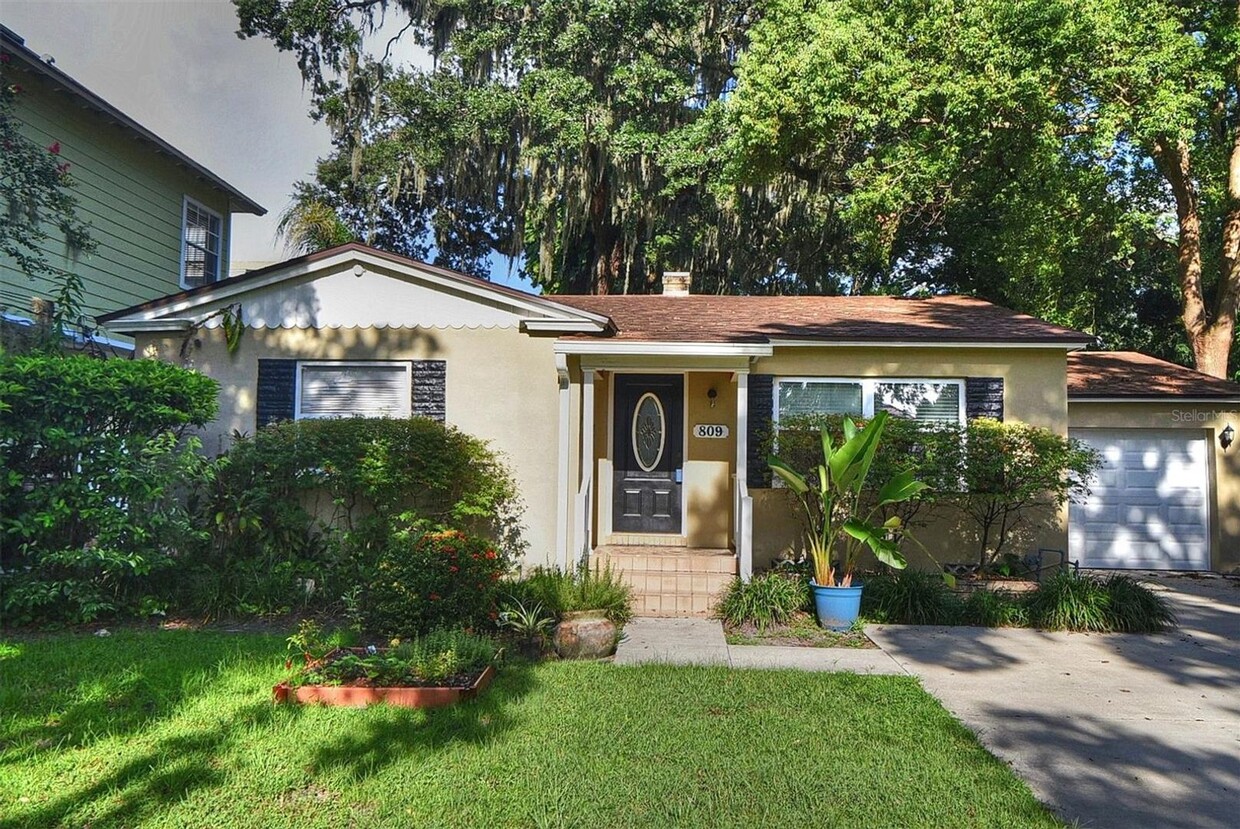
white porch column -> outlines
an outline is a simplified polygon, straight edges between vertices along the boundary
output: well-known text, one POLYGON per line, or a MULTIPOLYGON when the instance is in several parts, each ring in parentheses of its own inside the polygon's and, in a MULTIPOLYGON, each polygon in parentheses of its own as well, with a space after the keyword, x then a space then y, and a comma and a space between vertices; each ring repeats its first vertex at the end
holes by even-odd
POLYGON ((567 571, 570 565, 569 501, 570 497, 569 480, 571 437, 570 379, 567 367, 567 355, 560 353, 555 353, 559 400, 559 432, 557 492, 557 508, 556 551, 557 563, 562 570, 567 571))
POLYGON ((591 530, 594 493, 594 477, 596 462, 594 453, 595 397, 595 371, 591 368, 583 368, 582 397, 582 414, 580 462, 582 475, 576 506, 578 513, 575 517, 576 540, 571 555, 572 561, 584 554, 588 554, 592 548, 591 530))
POLYGON ((737 489, 733 508, 738 512, 734 517, 737 529, 735 542, 737 549, 739 576, 747 582, 753 576, 752 545, 752 500, 748 495, 747 486, 748 440, 748 371, 737 372, 736 379, 737 390, 736 447, 737 453, 735 466, 736 474, 734 485, 737 489))

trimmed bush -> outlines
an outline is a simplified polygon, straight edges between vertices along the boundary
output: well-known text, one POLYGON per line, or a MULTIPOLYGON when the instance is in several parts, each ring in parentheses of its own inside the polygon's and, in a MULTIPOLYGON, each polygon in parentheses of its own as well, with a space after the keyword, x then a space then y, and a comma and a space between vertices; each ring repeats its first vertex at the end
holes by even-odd
POLYGON ((1114 630, 1121 632, 1158 632, 1173 627, 1176 622, 1174 614, 1165 600, 1149 588, 1127 575, 1115 574, 1106 579, 1104 586, 1110 598, 1110 612, 1114 630))
POLYGON ((762 631, 773 625, 787 624, 796 613, 808 610, 810 603, 810 592, 807 578, 772 571, 757 575, 747 582, 738 577, 731 581, 723 593, 716 609, 716 615, 724 622, 736 628, 750 623, 762 631))
POLYGON ((582 564, 575 573, 561 571, 557 568, 538 567, 522 578, 505 585, 507 593, 514 599, 527 607, 540 604, 545 611, 559 618, 565 613, 592 610, 603 610, 609 619, 617 624, 623 624, 632 618, 632 589, 609 563, 603 566, 595 565, 594 569, 582 564))
POLYGON ((185 506, 186 491, 211 476, 212 467, 199 453, 196 439, 181 439, 186 428, 203 425, 216 415, 218 386, 213 379, 158 361, 36 355, 0 358, 0 562, 0 591, 5 622, 88 622, 105 615, 158 611, 166 606, 171 585, 158 579, 174 565, 176 553, 200 535, 185 506))
POLYGON ((1028 614, 1024 604, 1015 594, 1004 591, 974 590, 964 602, 961 611, 961 620, 963 624, 983 627, 1022 627, 1028 625, 1028 614))
POLYGON ((1030 625, 1047 630, 1069 630, 1087 632, 1158 632, 1174 625, 1174 616, 1164 599, 1127 575, 1115 575, 1103 580, 1066 572, 1046 580, 1029 598, 1027 604, 1030 625))
POLYGON ((960 617, 960 601, 948 588, 940 574, 906 569, 864 578, 861 614, 871 621, 893 624, 939 625, 958 624, 960 617))
POLYGON ((398 535, 378 559, 373 583, 364 591, 360 619, 366 629, 387 637, 414 637, 441 628, 493 628, 497 615, 498 582, 510 567, 510 560, 489 541, 453 530, 418 534, 411 532, 398 535))
POLYGON ((430 419, 350 419, 292 421, 267 426, 251 437, 237 438, 201 506, 203 524, 211 529, 209 542, 198 547, 193 558, 194 574, 186 598, 205 613, 281 613, 301 604, 334 609, 344 596, 352 603, 372 580, 379 557, 408 544, 410 534, 453 529, 489 539, 506 561, 520 553, 519 502, 511 473, 485 442, 430 419))

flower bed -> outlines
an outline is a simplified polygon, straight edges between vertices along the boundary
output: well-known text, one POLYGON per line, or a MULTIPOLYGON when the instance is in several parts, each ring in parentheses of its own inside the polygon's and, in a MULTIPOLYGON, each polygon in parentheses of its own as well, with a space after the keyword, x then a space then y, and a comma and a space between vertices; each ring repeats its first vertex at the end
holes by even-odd
POLYGON ((473 698, 490 684, 495 674, 494 664, 499 654, 490 640, 462 632, 441 631, 404 643, 394 640, 392 647, 336 648, 319 657, 306 653, 305 663, 289 679, 273 687, 276 702, 316 703, 341 706, 362 706, 383 702, 401 706, 427 708, 440 707, 473 698))

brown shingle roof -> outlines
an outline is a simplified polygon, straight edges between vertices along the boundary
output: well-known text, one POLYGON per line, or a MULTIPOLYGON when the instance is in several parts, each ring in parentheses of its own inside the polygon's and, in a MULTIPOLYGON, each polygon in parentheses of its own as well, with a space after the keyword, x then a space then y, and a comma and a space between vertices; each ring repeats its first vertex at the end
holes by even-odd
POLYGON ((961 296, 910 298, 882 296, 831 297, 813 296, 731 296, 697 295, 684 296, 638 295, 589 296, 556 295, 547 297, 559 303, 610 317, 617 329, 615 340, 690 342, 765 342, 771 339, 821 339, 830 341, 997 342, 1063 344, 1087 344, 1093 337, 982 300, 961 296))
POLYGON ((1137 352, 1076 352, 1068 355, 1068 397, 1137 398, 1165 397, 1240 398, 1240 385, 1205 374, 1137 352))

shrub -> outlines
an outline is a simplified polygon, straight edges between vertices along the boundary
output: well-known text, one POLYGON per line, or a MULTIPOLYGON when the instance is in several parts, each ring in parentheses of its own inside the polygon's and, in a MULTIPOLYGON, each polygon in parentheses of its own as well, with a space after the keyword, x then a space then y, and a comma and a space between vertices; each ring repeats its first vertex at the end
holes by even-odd
POLYGON ((961 612, 961 619, 964 624, 985 627, 1021 627, 1028 625, 1028 616, 1024 603, 1014 594, 1004 591, 975 590, 964 601, 961 612))
POLYGON ((811 602, 807 578, 772 571, 757 575, 747 582, 737 577, 730 582, 721 597, 715 614, 727 624, 737 627, 752 623, 762 632, 770 626, 787 624, 796 613, 806 610, 811 602))
POLYGON ((960 603, 956 596, 949 590, 939 573, 905 570, 865 578, 862 596, 862 615, 873 621, 894 624, 949 625, 957 623, 960 617, 960 603))
POLYGON ((267 426, 251 437, 240 437, 229 452, 201 508, 204 523, 211 528, 211 539, 195 553, 196 576, 190 596, 206 612, 279 612, 296 603, 328 603, 364 588, 373 578, 378 556, 408 541, 409 532, 457 529, 491 539, 506 559, 520 552, 519 507, 515 485, 507 468, 483 441, 427 418, 393 419, 354 419, 291 421, 267 426), (315 583, 315 595, 308 598, 303 585, 315 583))
POLYGON ((528 606, 537 603, 558 618, 565 613, 592 610, 603 610, 609 619, 618 624, 623 624, 632 618, 632 589, 623 579, 622 575, 608 564, 591 568, 583 563, 575 572, 565 572, 555 568, 536 568, 524 577, 509 584, 507 588, 512 598, 528 606))
POLYGON ((158 609, 166 604, 169 585, 158 586, 157 575, 173 566, 175 553, 197 533, 185 507, 186 490, 211 476, 212 468, 199 453, 196 439, 181 440, 186 428, 203 425, 215 416, 217 387, 213 380, 167 363, 143 360, 103 360, 80 356, 0 357, 0 569, 3 618, 17 622, 45 621, 86 622, 106 614, 158 609))
POLYGON ((1069 630, 1093 632, 1107 632, 1112 630, 1109 608, 1110 597, 1103 584, 1095 579, 1065 572, 1057 574, 1047 579, 1029 597, 1027 605, 1031 624, 1036 627, 1048 630, 1069 630))
POLYGON ((1104 585, 1110 599, 1110 613, 1114 630, 1121 632, 1158 632, 1173 627, 1176 619, 1165 599, 1130 576, 1116 573, 1105 580, 1104 585))
POLYGON ((1033 626, 1049 630, 1070 630, 1088 632, 1157 632, 1174 625, 1174 615, 1163 598, 1127 575, 1115 575, 1103 580, 1066 572, 1046 580, 1028 599, 1029 620, 1033 626))
POLYGON ((427 633, 438 628, 465 627, 478 629, 493 625, 497 617, 498 582, 511 565, 510 559, 487 540, 454 531, 419 532, 411 530, 396 535, 378 558, 374 580, 365 590, 361 608, 361 620, 366 629, 387 636, 409 637, 427 633))
POLYGON ((1048 430, 1022 424, 1012 424, 982 418, 971 420, 964 431, 963 462, 960 478, 964 488, 957 497, 958 506, 975 527, 978 541, 978 562, 984 569, 1000 558, 1007 542, 1039 511, 1050 513, 1072 500, 1078 500, 1088 493, 1088 481, 1100 461, 1097 453, 1080 441, 1058 435, 1048 430))

